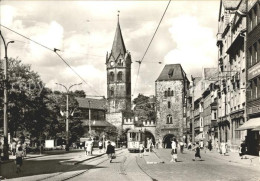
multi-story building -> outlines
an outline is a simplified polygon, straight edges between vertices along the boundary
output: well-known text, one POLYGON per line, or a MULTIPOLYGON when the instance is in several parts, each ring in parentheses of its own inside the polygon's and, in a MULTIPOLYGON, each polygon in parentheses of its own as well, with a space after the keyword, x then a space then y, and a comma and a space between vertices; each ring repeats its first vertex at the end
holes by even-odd
POLYGON ((173 136, 178 139, 182 139, 184 135, 184 128, 186 124, 186 95, 189 84, 189 80, 187 78, 185 73, 180 64, 169 64, 164 67, 161 73, 155 83, 156 110, 156 136, 160 141, 164 145, 162 146, 168 148, 172 146, 170 140, 173 136))
MULTIPOLYGON (((247 47, 246 51, 247 55, 247 78, 248 82, 247 89, 247 112, 248 118, 247 122, 242 125, 238 130, 247 130, 246 143, 248 146, 248 151, 250 154, 259 155, 260 147, 260 142, 259 129, 256 127, 260 128, 260 70, 260 12, 260 1, 258 0, 248 1, 247 27, 247 47)), ((240 132, 236 133, 239 134, 240 132)))
POLYGON ((219 136, 219 142, 227 142, 231 149, 237 150, 242 138, 244 137, 245 133, 240 133, 235 130, 244 123, 246 115, 245 110, 245 96, 246 78, 245 65, 246 59, 245 55, 246 39, 245 40, 246 32, 246 1, 242 0, 236 1, 222 0, 220 4, 220 9, 219 13, 217 41, 218 51, 218 80, 220 88, 218 95, 218 114, 219 136))

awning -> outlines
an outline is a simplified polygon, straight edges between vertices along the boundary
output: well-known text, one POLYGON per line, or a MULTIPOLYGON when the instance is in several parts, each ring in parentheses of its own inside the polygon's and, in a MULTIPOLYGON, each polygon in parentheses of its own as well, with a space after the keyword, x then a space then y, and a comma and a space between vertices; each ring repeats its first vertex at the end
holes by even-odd
POLYGON ((251 130, 254 131, 260 131, 260 126, 257 127, 251 130))
POLYGON ((260 118, 252 118, 254 119, 250 119, 241 126, 240 127, 236 129, 238 131, 250 129, 254 129, 255 128, 260 127, 260 118))

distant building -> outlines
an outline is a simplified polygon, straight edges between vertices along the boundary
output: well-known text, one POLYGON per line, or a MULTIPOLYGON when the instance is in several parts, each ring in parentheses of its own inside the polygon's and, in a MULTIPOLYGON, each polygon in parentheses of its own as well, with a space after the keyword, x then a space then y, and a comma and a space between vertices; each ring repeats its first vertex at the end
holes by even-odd
POLYGON ((87 133, 88 133, 89 129, 89 126, 91 126, 91 130, 95 132, 98 138, 96 139, 99 139, 100 132, 101 134, 107 126, 108 127, 113 126, 113 125, 106 121, 106 99, 101 99, 85 98, 81 98, 77 97, 76 99, 79 104, 79 111, 81 113, 74 116, 80 118, 81 121, 84 128, 84 132, 87 133), (89 118, 89 112, 90 114, 90 121, 89 118))
POLYGON ((171 145, 170 139, 175 136, 178 139, 183 139, 186 122, 186 93, 189 85, 189 81, 186 76, 186 74, 182 68, 180 64, 169 64, 164 67, 161 73, 158 78, 155 82, 156 112, 157 116, 156 117, 156 138, 160 140, 163 145, 162 146, 169 148, 171 145))

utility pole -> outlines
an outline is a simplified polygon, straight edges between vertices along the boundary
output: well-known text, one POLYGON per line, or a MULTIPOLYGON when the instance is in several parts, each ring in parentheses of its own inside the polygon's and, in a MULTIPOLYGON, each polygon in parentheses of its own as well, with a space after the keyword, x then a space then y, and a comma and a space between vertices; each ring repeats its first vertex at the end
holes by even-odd
POLYGON ((90 138, 91 136, 91 114, 90 105, 91 101, 90 100, 88 101, 89 105, 89 128, 90 138))
POLYGON ((1 30, 0 31, 0 35, 2 39, 4 44, 5 51, 4 72, 4 108, 3 113, 4 117, 3 122, 4 132, 4 136, 3 153, 4 157, 2 158, 5 160, 9 160, 9 156, 8 149, 9 151, 8 138, 8 121, 7 117, 8 101, 8 90, 7 86, 8 80, 8 76, 7 72, 8 68, 8 59, 7 52, 8 44, 10 43, 14 43, 14 41, 10 41, 6 44, 5 40, 2 35, 1 30))
POLYGON ((56 83, 56 84, 61 86, 65 88, 66 90, 66 149, 65 147, 66 151, 69 151, 69 118, 68 120, 69 114, 69 109, 68 111, 69 107, 68 105, 69 103, 68 104, 69 100, 68 96, 69 92, 69 91, 72 87, 77 85, 81 85, 83 83, 75 84, 72 85, 68 88, 62 84, 56 83))

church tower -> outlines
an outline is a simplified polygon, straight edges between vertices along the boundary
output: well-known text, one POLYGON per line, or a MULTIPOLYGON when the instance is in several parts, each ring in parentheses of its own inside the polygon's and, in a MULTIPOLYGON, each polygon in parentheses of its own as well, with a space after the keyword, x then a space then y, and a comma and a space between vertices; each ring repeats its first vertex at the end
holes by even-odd
POLYGON ((111 52, 107 54, 106 58, 107 76, 107 89, 108 113, 119 113, 123 111, 131 111, 131 57, 130 53, 126 50, 121 30, 119 20, 119 15, 114 39, 111 52))

